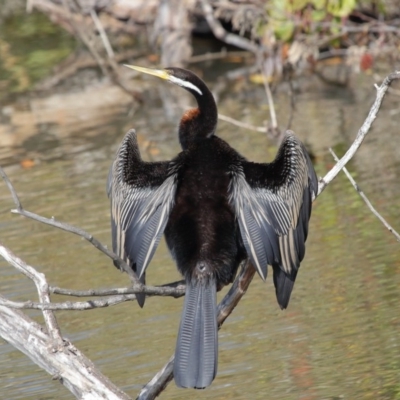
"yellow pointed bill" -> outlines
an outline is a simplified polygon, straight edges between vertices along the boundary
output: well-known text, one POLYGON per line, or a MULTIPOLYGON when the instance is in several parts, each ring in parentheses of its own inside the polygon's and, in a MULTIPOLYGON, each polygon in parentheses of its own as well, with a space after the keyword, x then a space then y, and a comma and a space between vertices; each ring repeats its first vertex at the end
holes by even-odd
POLYGON ((124 64, 124 66, 125 66, 131 69, 147 74, 153 75, 165 80, 169 80, 170 79, 170 75, 166 70, 154 69, 147 68, 131 65, 124 64))

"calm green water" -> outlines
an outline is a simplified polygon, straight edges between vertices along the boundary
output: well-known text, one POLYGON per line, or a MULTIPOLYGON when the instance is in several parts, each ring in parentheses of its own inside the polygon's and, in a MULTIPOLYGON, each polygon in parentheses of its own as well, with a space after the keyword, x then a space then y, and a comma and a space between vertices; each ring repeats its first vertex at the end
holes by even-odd
MULTIPOLYGON (((246 295, 220 331, 219 372, 212 386, 204 391, 178 390, 172 383, 160 398, 169 399, 400 399, 400 246, 369 211, 344 176, 340 175, 314 203, 306 256, 302 264, 288 310, 281 312, 276 302, 272 282, 263 283, 256 276, 246 295)), ((144 106, 133 109, 122 93, 114 108, 105 107, 108 96, 100 97, 95 105, 80 106, 83 92, 58 98, 57 109, 45 124, 36 122, 48 105, 40 103, 42 108, 20 110, 13 103, 13 118, 2 121, 0 163, 4 165, 26 209, 78 225, 93 234, 105 244, 110 244, 108 200, 105 193, 105 180, 115 150, 128 128, 137 127, 144 158, 154 160, 170 158, 179 151, 176 134, 176 120, 167 118, 159 96, 165 97, 172 86, 159 87, 159 81, 154 81, 154 88, 148 91, 144 106), (33 160, 32 168, 22 168, 20 161, 33 160), (18 132, 12 146, 5 146, 13 132, 18 132)), ((164 364, 174 350, 183 299, 150 298, 142 311, 134 302, 105 309, 82 312, 58 312, 57 316, 63 333, 120 387, 134 398, 140 389, 164 364)), ((11 214, 9 210, 14 206, 4 183, 0 181, 0 241, 27 262, 45 273, 51 284, 69 288, 80 289, 127 286, 128 278, 116 270, 108 259, 78 237, 11 214)), ((341 152, 348 147, 367 113, 375 93, 372 76, 355 76, 347 88, 331 88, 311 78, 301 80, 293 129, 312 150, 318 175, 323 176, 333 164, 327 149, 330 145, 341 152)), ((374 205, 400 231, 400 171, 399 96, 389 94, 371 133, 349 168, 374 205)), ((69 399, 73 396, 28 359, 5 342, 0 340, 0 399, 69 399)), ((263 89, 240 81, 221 93, 219 100, 220 112, 259 126, 269 116, 263 89)), ((249 159, 266 162, 274 157, 277 148, 262 134, 243 130, 221 121, 218 134, 249 159)), ((14 300, 36 299, 36 291, 32 284, 0 259, 0 294, 14 300)), ((148 270, 149 284, 161 284, 180 278, 162 242, 148 270)), ((281 126, 285 125, 289 114, 288 101, 283 87, 275 95, 278 116, 281 126)), ((35 319, 40 320, 40 312, 29 312, 35 319)))

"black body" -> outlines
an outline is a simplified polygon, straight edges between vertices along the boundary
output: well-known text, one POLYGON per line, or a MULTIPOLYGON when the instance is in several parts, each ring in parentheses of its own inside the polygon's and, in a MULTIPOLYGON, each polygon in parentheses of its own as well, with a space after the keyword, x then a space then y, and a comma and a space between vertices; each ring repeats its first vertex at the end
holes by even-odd
MULTIPOLYGON (((216 374, 218 351, 216 300, 216 292, 233 280, 241 262, 248 258, 264 281, 267 275, 267 265, 272 266, 277 299, 282 309, 287 307, 299 266, 304 256, 312 200, 317 191, 317 178, 305 148, 292 132, 287 132, 274 161, 268 164, 249 163, 224 141, 215 136, 217 121, 217 108, 211 93, 203 82, 191 72, 176 68, 170 68, 163 71, 147 72, 159 76, 183 87, 196 97, 198 108, 187 111, 182 118, 179 128, 179 139, 183 150, 174 160, 155 163, 142 162, 134 130, 127 133, 119 149, 109 175, 108 192, 111 199, 113 249, 132 266, 143 282, 144 272, 152 257, 161 237, 164 232, 167 244, 186 283, 186 294, 175 354, 174 373, 176 384, 181 387, 203 388, 210 385, 216 374)), ((138 298, 139 304, 143 305, 143 296, 138 298)))

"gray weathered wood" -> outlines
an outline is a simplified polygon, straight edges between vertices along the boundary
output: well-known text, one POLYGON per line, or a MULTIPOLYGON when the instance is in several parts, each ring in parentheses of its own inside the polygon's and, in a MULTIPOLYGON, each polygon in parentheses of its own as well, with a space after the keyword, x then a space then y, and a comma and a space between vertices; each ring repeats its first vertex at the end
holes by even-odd
POLYGON ((131 398, 119 389, 97 370, 91 361, 84 356, 77 348, 68 342, 65 342, 65 347, 60 350, 54 351, 53 342, 47 334, 43 332, 41 326, 21 312, 0 305, 0 335, 8 342, 26 355, 34 362, 58 380, 79 399, 86 400, 104 399, 111 400, 126 400, 131 398))

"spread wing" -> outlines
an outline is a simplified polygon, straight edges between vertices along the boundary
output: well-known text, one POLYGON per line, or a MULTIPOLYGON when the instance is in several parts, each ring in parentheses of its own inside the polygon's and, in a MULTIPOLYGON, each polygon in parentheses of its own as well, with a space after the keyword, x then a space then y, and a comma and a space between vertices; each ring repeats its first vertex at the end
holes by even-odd
POLYGON ((244 244, 249 257, 261 277, 265 280, 267 273, 267 265, 272 265, 274 272, 274 280, 278 302, 283 309, 287 306, 300 263, 304 257, 305 251, 305 243, 308 231, 308 223, 311 213, 311 203, 317 192, 318 181, 310 159, 302 143, 295 137, 293 133, 288 131, 281 145, 275 160, 269 164, 259 164, 246 161, 242 163, 242 168, 232 174, 231 187, 231 203, 235 210, 244 244))
POLYGON ((144 277, 144 272, 150 261, 158 245, 168 220, 170 212, 174 203, 176 187, 176 176, 172 162, 144 162, 141 158, 134 129, 130 130, 125 136, 119 148, 115 159, 110 170, 107 183, 107 190, 111 203, 111 218, 113 251, 132 266, 139 278, 144 277))

